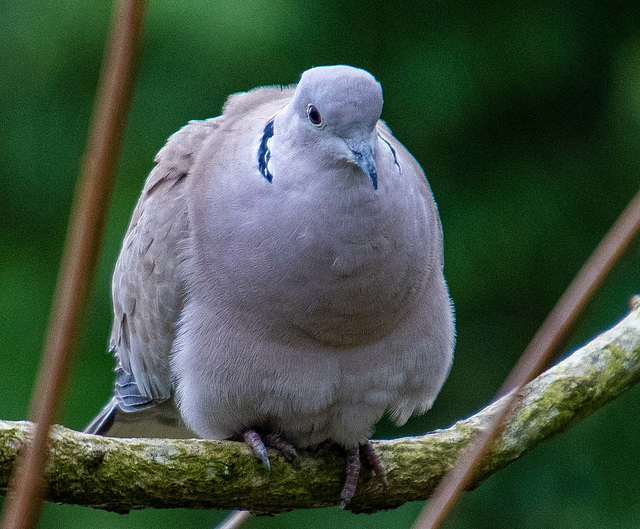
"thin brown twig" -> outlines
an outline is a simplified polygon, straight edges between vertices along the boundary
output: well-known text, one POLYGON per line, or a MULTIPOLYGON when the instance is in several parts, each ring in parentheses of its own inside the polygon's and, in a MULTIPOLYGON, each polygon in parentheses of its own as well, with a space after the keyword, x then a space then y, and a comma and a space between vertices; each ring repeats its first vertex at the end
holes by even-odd
POLYGON ((496 398, 514 390, 505 402, 487 429, 479 433, 460 456, 449 473, 445 476, 436 489, 429 502, 414 524, 414 529, 435 529, 440 525, 470 481, 492 442, 504 429, 504 420, 514 403, 519 388, 533 379, 541 372, 604 279, 640 230, 640 192, 638 192, 613 225, 581 269, 548 316, 523 353, 518 362, 498 392, 496 398))
POLYGON ((72 214, 50 318, 48 334, 32 400, 30 417, 37 425, 33 441, 26 449, 19 463, 11 484, 11 494, 7 497, 1 525, 2 529, 23 529, 36 526, 40 516, 42 501, 42 476, 48 452, 46 448, 50 429, 58 414, 70 370, 72 355, 94 275, 107 211, 112 193, 126 119, 132 99, 135 83, 135 65, 142 34, 145 0, 118 0, 114 14, 111 33, 99 86, 82 173, 77 185, 72 214))
POLYGON ((251 516, 250 511, 235 511, 224 519, 221 523, 213 529, 237 529, 247 521, 251 516))

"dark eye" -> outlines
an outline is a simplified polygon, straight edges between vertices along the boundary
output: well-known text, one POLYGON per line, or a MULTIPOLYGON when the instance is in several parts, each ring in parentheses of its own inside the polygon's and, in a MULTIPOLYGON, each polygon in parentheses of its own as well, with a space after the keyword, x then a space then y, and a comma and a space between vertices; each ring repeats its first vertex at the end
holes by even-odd
POLYGON ((311 124, 315 126, 320 126, 322 123, 322 118, 318 110, 314 105, 310 104, 307 109, 308 118, 311 124))

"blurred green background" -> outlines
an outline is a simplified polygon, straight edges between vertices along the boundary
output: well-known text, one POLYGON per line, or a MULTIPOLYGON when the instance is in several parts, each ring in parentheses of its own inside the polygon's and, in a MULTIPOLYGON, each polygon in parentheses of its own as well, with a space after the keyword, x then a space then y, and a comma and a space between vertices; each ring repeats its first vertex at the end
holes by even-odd
MULTIPOLYGON (((408 435, 447 425, 486 404, 572 277, 638 188, 640 169, 640 6, 639 2, 541 1, 522 4, 514 2, 314 1, 296 0, 194 1, 157 0, 149 2, 139 81, 127 131, 96 283, 64 413, 64 424, 80 430, 109 398, 114 361, 105 351, 110 324, 110 276, 129 217, 154 156, 169 135, 190 119, 217 116, 227 94, 261 85, 295 83, 300 72, 314 65, 345 63, 368 69, 382 83, 386 100, 382 118, 423 165, 439 204, 445 232, 446 273, 456 305, 459 337, 453 371, 432 411, 399 429, 383 423, 376 432, 379 437, 408 435)), ((42 344, 75 181, 84 146, 111 10, 110 1, 9 1, 0 1, 0 207, 4 219, 0 237, 0 418, 25 419, 42 344)), ((444 528, 637 528, 640 521, 640 389, 636 389, 464 496, 444 528)), ((211 527, 225 513, 149 510, 124 516, 78 507, 46 505, 41 527, 211 527)), ((621 317, 638 285, 640 249, 637 243, 610 277, 576 331, 571 346, 580 344, 621 317)), ((366 516, 326 509, 251 520, 246 528, 342 527, 365 528, 410 527, 422 504, 414 503, 392 512, 366 516)))

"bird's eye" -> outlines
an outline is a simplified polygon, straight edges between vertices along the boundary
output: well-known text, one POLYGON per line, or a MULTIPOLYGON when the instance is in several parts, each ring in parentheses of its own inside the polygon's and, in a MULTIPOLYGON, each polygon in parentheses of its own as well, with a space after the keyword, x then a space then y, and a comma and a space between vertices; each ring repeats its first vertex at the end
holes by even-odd
POLYGON ((313 104, 309 104, 307 109, 307 113, 310 123, 315 126, 319 126, 323 124, 322 118, 317 108, 313 104))

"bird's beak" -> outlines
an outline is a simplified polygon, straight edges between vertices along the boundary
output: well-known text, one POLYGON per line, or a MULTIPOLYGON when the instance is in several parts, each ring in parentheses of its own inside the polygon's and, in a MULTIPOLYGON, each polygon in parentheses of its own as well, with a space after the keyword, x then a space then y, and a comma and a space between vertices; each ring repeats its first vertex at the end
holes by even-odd
POLYGON ((357 164, 371 180, 374 190, 377 190, 378 184, 377 172, 374 159, 372 148, 368 141, 357 141, 350 139, 345 140, 348 147, 353 155, 353 162, 357 164))

